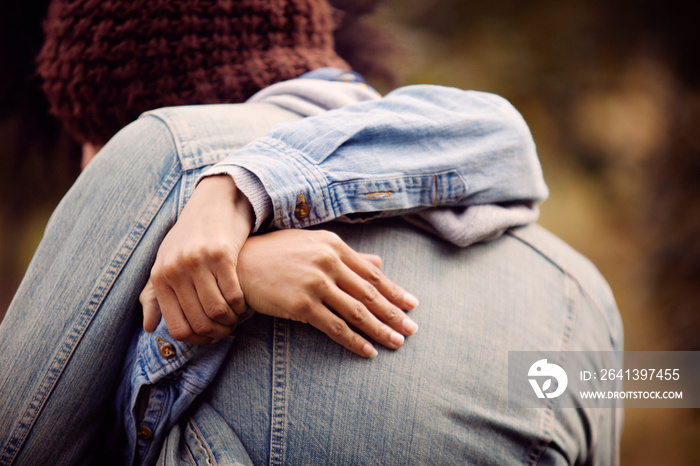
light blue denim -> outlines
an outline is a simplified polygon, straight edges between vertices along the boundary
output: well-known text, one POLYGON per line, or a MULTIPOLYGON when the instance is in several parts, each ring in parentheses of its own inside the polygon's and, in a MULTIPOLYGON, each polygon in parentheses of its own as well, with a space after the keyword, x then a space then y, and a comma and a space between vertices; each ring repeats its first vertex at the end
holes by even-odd
MULTIPOLYGON (((15 458, 18 464, 81 463, 92 454, 101 454, 114 436, 105 426, 112 427, 118 415, 110 409, 129 344, 141 321, 136 298, 145 282, 159 242, 175 220, 202 170, 265 131, 271 124, 299 117, 268 104, 245 106, 232 105, 203 108, 172 109, 155 112, 120 132, 91 164, 55 211, 38 251, 0 329, 1 408, 0 463, 9 465, 15 458)), ((441 155, 407 144, 400 156, 413 158, 419 153, 426 164, 425 173, 431 173, 430 162, 441 155)), ((412 195, 398 209, 407 209, 420 204, 412 195)), ((139 417, 141 410, 134 406, 130 414, 139 417)), ((465 170, 461 177, 469 183, 470 174, 465 170)), ((510 184, 520 190, 517 178, 510 184)), ((502 157, 491 162, 503 163, 502 157)), ((457 163, 455 170, 465 169, 457 163)))
POLYGON ((234 344, 216 380, 166 438, 159 464, 380 465, 469 464, 512 465, 617 465, 621 411, 608 408, 557 409, 558 398, 546 408, 522 409, 508 408, 508 351, 617 351, 622 349, 622 326, 610 289, 594 267, 560 240, 536 225, 512 230, 497 240, 463 249, 452 246, 400 221, 383 220, 372 225, 329 225, 355 249, 382 255, 384 271, 420 298, 420 305, 409 313, 421 328, 396 351, 379 347, 379 356, 371 361, 356 357, 311 327, 295 322, 258 315, 238 327, 234 344))
MULTIPOLYGON (((342 217, 348 214, 376 214, 377 208, 392 212, 408 212, 420 207, 508 203, 527 203, 529 213, 535 212, 532 201, 544 198, 547 193, 530 134, 521 116, 502 98, 487 94, 434 86, 413 86, 395 91, 379 101, 362 102, 294 123, 293 127, 281 125, 218 164, 243 167, 260 179, 273 204, 288 207, 275 209, 275 217, 295 218, 295 222, 277 225, 283 227, 300 227, 342 217), (293 210, 301 196, 313 212, 306 218, 297 218, 293 210), (440 150, 425 152, 431 143, 440 150), (388 196, 370 196, 378 192, 388 196)), ((133 344, 117 395, 121 423, 126 426, 127 462, 151 463, 165 434, 216 373, 231 342, 226 340, 212 347, 196 348, 172 340, 162 324, 154 336, 139 335, 133 344), (165 360, 160 353, 161 345, 169 345, 175 355, 165 360), (150 432, 145 438, 138 433, 150 432)), ((208 120, 201 110, 164 109, 150 113, 166 123, 180 152, 186 153, 199 144, 197 126, 208 120)), ((504 219, 520 219, 501 214, 504 219)), ((462 227, 477 228, 473 223, 462 227)))
POLYGON ((200 172, 257 136, 262 136, 272 124, 300 117, 270 104, 213 106, 201 111, 202 118, 195 117, 187 129, 203 135, 183 150, 174 144, 173 134, 162 120, 154 116, 144 117, 120 131, 87 167, 53 213, 42 240, 0 327, 0 464, 81 464, 92 455, 105 451, 105 442, 114 440, 113 434, 99 431, 118 422, 112 405, 131 338, 140 329, 142 317, 137 297, 147 280, 158 246, 192 192, 200 172))
POLYGON ((338 219, 376 218, 383 216, 394 216, 427 207, 476 205, 543 201, 548 194, 532 137, 527 125, 515 108, 504 99, 492 94, 431 85, 415 85, 397 89, 378 101, 363 101, 308 118, 293 131, 281 125, 216 166, 240 166, 251 172, 260 180, 269 196, 274 210, 273 225, 279 228, 301 228, 338 219), (296 217, 295 210, 301 196, 309 207, 309 217, 296 217))

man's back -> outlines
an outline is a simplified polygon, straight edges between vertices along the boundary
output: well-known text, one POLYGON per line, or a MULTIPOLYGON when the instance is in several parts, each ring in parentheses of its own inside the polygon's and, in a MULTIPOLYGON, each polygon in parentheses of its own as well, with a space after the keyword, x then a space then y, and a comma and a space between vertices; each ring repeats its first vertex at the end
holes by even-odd
MULTIPOLYGON (((354 249, 381 255, 386 275, 420 298, 422 304, 410 314, 422 328, 397 351, 384 350, 371 362, 355 356, 310 326, 258 315, 236 330, 237 341, 216 381, 181 424, 189 427, 180 444, 177 426, 167 439, 165 454, 181 452, 238 458, 247 454, 256 463, 359 463, 490 462, 499 464, 554 455, 569 462, 589 455, 595 444, 607 464, 616 441, 611 411, 513 410, 508 409, 506 370, 508 350, 547 349, 555 350, 614 349, 621 326, 605 283, 588 263, 540 229, 531 227, 467 249, 456 248, 398 220, 362 225, 329 224, 354 249)), ((4 391, 7 436, 4 458, 12 458, 21 450, 28 455, 18 462, 35 462, 38 457, 55 458, 57 445, 65 458, 81 458, 98 434, 86 427, 102 419, 133 332, 139 323, 135 292, 145 283, 157 246, 190 193, 200 172, 232 149, 261 134, 267 126, 299 117, 268 104, 256 107, 216 107, 234 113, 227 118, 198 119, 200 109, 179 110, 184 120, 145 118, 119 135, 89 167, 57 210, 3 327, 2 344, 14 350, 0 353, 15 371, 5 382, 13 391, 4 391), (193 133, 197 143, 172 145, 193 133), (48 431, 52 440, 51 449, 45 441, 48 431), (57 264, 59 274, 45 264, 57 264), (59 300, 52 290, 63 290, 59 300)))
POLYGON ((254 464, 532 464, 616 463, 620 420, 615 409, 509 409, 508 388, 508 351, 609 351, 621 349, 622 327, 606 282, 589 262, 539 226, 517 229, 492 242, 460 250, 398 220, 361 225, 333 224, 329 226, 356 250, 380 255, 384 261, 383 271, 406 289, 412 290, 422 303, 410 313, 421 329, 397 351, 382 349, 376 359, 363 361, 308 325, 258 315, 237 329, 237 340, 218 378, 189 419, 173 429, 164 449, 171 459, 204 451, 218 458, 240 458, 245 450, 254 464))

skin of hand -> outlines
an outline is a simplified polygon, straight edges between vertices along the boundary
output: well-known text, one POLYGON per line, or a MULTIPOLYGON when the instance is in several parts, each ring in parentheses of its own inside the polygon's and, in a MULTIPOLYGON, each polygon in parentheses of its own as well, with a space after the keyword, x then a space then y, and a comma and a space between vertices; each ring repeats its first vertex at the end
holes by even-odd
POLYGON ((173 338, 193 344, 211 343, 229 335, 238 318, 248 307, 238 277, 245 281, 249 304, 259 312, 310 323, 353 352, 368 357, 376 356, 376 349, 350 328, 349 323, 388 348, 399 348, 405 336, 416 332, 418 326, 400 310, 413 309, 419 302, 384 276, 379 269, 382 260, 377 256, 358 254, 332 233, 323 231, 287 230, 248 238, 253 219, 252 208, 228 176, 212 176, 201 181, 183 210, 178 221, 162 242, 148 282, 140 297, 144 315, 144 330, 151 332, 155 330, 162 316, 173 338))
POLYGON ((236 273, 238 255, 251 230, 253 219, 252 207, 247 199, 236 187, 232 179, 227 176, 212 176, 202 180, 185 206, 176 223, 164 239, 158 251, 149 281, 140 296, 144 314, 144 329, 148 332, 154 331, 162 316, 172 337, 178 340, 193 344, 205 344, 220 340, 230 333, 239 316, 248 309, 236 273))
POLYGON ((244 245, 238 258, 238 276, 248 304, 259 312, 268 315, 309 323, 349 350, 361 356, 372 357, 377 355, 376 349, 351 326, 385 347, 397 349, 404 343, 404 337, 415 333, 418 327, 403 311, 412 309, 418 304, 417 300, 386 277, 380 270, 381 260, 378 256, 357 253, 333 233, 321 230, 282 230, 249 238, 244 245))

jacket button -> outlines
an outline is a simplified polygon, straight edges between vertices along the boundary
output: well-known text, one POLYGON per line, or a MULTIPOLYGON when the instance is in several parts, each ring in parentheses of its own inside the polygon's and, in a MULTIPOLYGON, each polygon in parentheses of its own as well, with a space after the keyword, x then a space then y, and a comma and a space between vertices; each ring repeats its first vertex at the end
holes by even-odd
POLYGON ((310 212, 309 206, 305 203, 301 203, 296 205, 295 212, 295 216, 299 219, 303 219, 308 217, 310 212))
POLYGON ((310 209, 308 205, 305 201, 304 194, 300 194, 298 200, 295 210, 295 217, 299 219, 304 219, 308 217, 310 213, 310 209))
POLYGON ((176 351, 174 347, 171 343, 164 341, 161 338, 157 337, 156 340, 158 344, 159 348, 159 354, 165 359, 171 359, 176 355, 176 351))
POLYGON ((159 349, 160 354, 163 358, 168 359, 174 357, 176 353, 174 348, 172 344, 168 343, 164 343, 159 349))
POLYGON ((147 441, 152 439, 153 435, 153 433, 151 429, 145 426, 140 426, 137 432, 137 436, 139 439, 147 441))

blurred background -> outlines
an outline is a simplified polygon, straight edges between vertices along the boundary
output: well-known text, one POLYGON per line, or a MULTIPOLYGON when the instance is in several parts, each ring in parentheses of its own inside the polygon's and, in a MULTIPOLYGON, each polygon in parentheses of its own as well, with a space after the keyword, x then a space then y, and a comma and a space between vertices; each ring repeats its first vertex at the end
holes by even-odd
MULTIPOLYGON (((382 4, 369 20, 388 32, 369 31, 384 64, 366 69, 369 80, 384 92, 397 84, 428 83, 493 92, 506 97, 519 109, 532 129, 551 194, 542 207, 541 223, 591 259, 609 280, 624 319, 626 350, 700 350, 700 70, 698 17, 694 3, 678 0, 492 0, 486 3, 457 0, 399 0, 382 4)), ((34 58, 41 44, 41 21, 49 1, 45 0, 9 0, 0 21, 0 318, 4 313, 34 251, 51 212, 79 172, 79 149, 49 115, 34 72, 34 58)), ((700 465, 700 410, 627 409, 621 457, 623 465, 700 465)), ((372 11, 376 1, 339 0, 334 3, 354 14, 372 11)))

